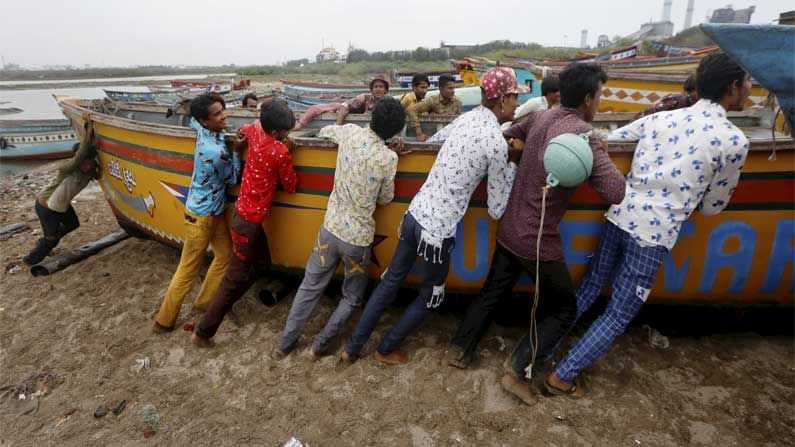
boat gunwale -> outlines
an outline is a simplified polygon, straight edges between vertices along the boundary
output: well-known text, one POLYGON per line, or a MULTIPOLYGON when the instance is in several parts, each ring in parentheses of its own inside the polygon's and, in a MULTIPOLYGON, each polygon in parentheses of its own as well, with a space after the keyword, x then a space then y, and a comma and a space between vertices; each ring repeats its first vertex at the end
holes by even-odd
MULTIPOLYGON (((82 100, 59 98, 58 102, 61 107, 73 109, 75 113, 100 123, 114 126, 124 129, 152 134, 182 138, 195 138, 196 131, 187 127, 141 121, 115 116, 88 108, 84 104, 93 100, 82 100)), ((784 135, 782 139, 750 139, 749 151, 780 151, 795 150, 795 141, 790 137, 784 135)), ((327 139, 306 135, 315 132, 319 129, 307 129, 291 133, 291 139, 300 146, 331 149, 336 148, 337 144, 327 139)), ((405 149, 418 153, 437 153, 443 144, 412 141, 404 141, 405 149)), ((635 150, 637 141, 608 141, 608 153, 631 153, 635 150)), ((352 121, 369 121, 368 115, 349 115, 352 121)), ((256 118, 256 112, 243 110, 244 114, 236 114, 233 116, 256 118)), ((163 106, 158 107, 150 107, 145 111, 160 112, 163 106)), ((235 137, 229 132, 226 139, 230 140, 235 137)), ((126 110, 134 107, 127 107, 130 103, 124 103, 126 110)), ((762 129, 761 128, 741 128, 741 130, 748 129, 762 129)))

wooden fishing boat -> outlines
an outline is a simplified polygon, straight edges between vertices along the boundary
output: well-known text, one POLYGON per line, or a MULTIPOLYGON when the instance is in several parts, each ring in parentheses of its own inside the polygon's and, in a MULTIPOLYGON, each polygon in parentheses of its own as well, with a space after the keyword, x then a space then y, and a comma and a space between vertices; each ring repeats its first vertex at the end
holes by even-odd
MULTIPOLYGON (((793 251, 795 195, 795 146, 792 139, 779 135, 774 143, 769 129, 759 129, 753 114, 734 115, 730 118, 744 126, 752 147, 738 189, 726 211, 716 216, 695 215, 683 226, 682 240, 667 258, 652 292, 654 301, 680 302, 793 305, 793 251)), ((89 118, 97 134, 102 173, 100 184, 119 223, 129 231, 178 247, 184 238, 183 211, 193 164, 195 132, 185 126, 189 118, 178 112, 166 118, 166 107, 59 99, 59 104, 78 131, 89 118)), ((322 221, 333 182, 336 153, 333 143, 314 137, 317 128, 308 128, 293 135, 298 147, 293 154, 300 185, 296 194, 276 193, 271 216, 263 224, 268 235, 275 268, 301 272, 312 250, 315 235, 322 221)), ((485 187, 481 185, 474 194, 469 211, 459 226, 447 287, 452 291, 476 294, 487 276, 497 223, 488 218, 485 187)), ((407 142, 412 152, 399 160, 394 203, 378 208, 371 277, 377 279, 389 262, 397 243, 397 225, 428 174, 440 145, 407 142)), ((598 237, 607 205, 586 184, 577 191, 561 227, 567 262, 575 279, 579 282, 598 237)), ((609 152, 621 171, 628 171, 635 144, 611 143, 609 152)), ((256 119, 256 111, 229 110, 227 121, 231 129, 256 119)), ((627 122, 629 114, 602 115, 596 127, 611 128, 627 122)), ((350 116, 349 120, 366 126, 368 117, 350 116)), ((530 280, 524 277, 517 290, 529 290, 530 280)), ((416 284, 417 276, 409 275, 408 282, 416 284)))
POLYGON ((521 104, 532 98, 540 96, 540 83, 535 73, 529 68, 527 64, 519 64, 494 61, 483 57, 468 57, 463 60, 453 61, 455 67, 462 80, 466 85, 480 86, 480 77, 489 69, 497 65, 507 67, 512 69, 519 85, 527 89, 527 92, 519 94, 519 100, 521 104))
MULTIPOLYGON (((360 94, 369 92, 369 85, 359 84, 340 84, 314 83, 299 81, 290 81, 282 80, 281 92, 286 94, 299 95, 302 97, 323 98, 339 98, 343 97, 348 98, 353 97, 360 94)), ((411 88, 406 88, 391 86, 389 90, 390 94, 400 94, 411 91, 411 88)))
POLYGON ((107 97, 114 101, 132 103, 148 102, 166 105, 172 104, 180 99, 180 96, 188 93, 190 89, 185 87, 181 88, 154 88, 150 87, 148 91, 131 91, 123 90, 103 89, 107 97))
POLYGON ((68 120, 61 119, 59 120, 0 120, 0 160, 5 161, 41 160, 65 158, 72 156, 72 147, 77 141, 76 136, 68 120))
POLYGON ((775 94, 790 130, 790 134, 795 134, 795 26, 787 25, 752 25, 730 24, 702 24, 701 29, 720 45, 722 49, 757 80, 775 94))
POLYGON ((23 112, 23 109, 22 109, 15 107, 0 107, 0 116, 3 115, 8 115, 15 114, 23 112))
MULTIPOLYGON (((206 91, 209 88, 214 88, 219 85, 223 85, 217 82, 205 81, 174 80, 170 81, 171 87, 178 88, 200 88, 206 91)), ((241 79, 240 81, 234 82, 229 86, 231 90, 243 90, 249 88, 251 84, 250 79, 241 79)))
MULTIPOLYGON (((326 104, 334 102, 344 102, 356 95, 329 96, 320 98, 310 96, 281 92, 278 96, 285 100, 293 111, 298 112, 306 111, 310 106, 321 104, 326 104)), ((456 96, 462 101, 462 111, 468 111, 478 106, 481 101, 481 92, 479 86, 470 86, 468 87, 457 87, 455 91, 456 96)), ((439 90, 429 90, 426 95, 426 98, 439 95, 439 90)), ((398 99, 404 93, 394 94, 390 91, 390 95, 398 99)))
POLYGON ((418 74, 426 75, 429 79, 430 83, 430 87, 438 88, 439 77, 443 75, 449 75, 454 77, 456 83, 463 83, 461 76, 458 73, 450 71, 419 72, 399 72, 395 71, 393 75, 393 81, 398 86, 404 88, 411 88, 413 77, 418 74))
MULTIPOLYGON (((629 71, 614 69, 607 69, 609 80, 604 87, 600 103, 600 112, 639 112, 651 106, 667 95, 677 93, 682 93, 684 82, 692 72, 662 72, 656 73, 641 71, 629 71)), ((750 95, 746 103, 746 107, 765 106, 769 92, 757 82, 754 82, 750 95)), ((562 66, 542 66, 534 65, 530 69, 540 81, 545 76, 558 74, 566 67, 562 66)))

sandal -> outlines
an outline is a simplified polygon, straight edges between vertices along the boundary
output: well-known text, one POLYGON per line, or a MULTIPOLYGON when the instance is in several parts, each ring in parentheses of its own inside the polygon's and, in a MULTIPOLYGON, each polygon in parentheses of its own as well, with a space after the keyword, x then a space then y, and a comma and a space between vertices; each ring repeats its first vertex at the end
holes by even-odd
POLYGON ((548 380, 544 380, 543 385, 541 389, 542 394, 547 397, 564 396, 576 399, 580 398, 585 396, 585 391, 576 382, 572 383, 571 387, 567 389, 560 389, 551 385, 548 380))

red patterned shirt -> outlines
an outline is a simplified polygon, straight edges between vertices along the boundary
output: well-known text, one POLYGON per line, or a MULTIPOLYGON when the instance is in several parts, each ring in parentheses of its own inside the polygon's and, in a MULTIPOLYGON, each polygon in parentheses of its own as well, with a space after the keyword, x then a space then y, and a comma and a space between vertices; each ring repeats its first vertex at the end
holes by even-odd
POLYGON ((241 129, 248 141, 248 155, 243 174, 240 192, 236 206, 237 213, 249 222, 260 223, 270 212, 270 208, 277 186, 280 182, 284 190, 291 193, 295 192, 298 182, 297 175, 294 170, 290 153, 286 146, 264 131, 259 121, 243 126, 241 129))

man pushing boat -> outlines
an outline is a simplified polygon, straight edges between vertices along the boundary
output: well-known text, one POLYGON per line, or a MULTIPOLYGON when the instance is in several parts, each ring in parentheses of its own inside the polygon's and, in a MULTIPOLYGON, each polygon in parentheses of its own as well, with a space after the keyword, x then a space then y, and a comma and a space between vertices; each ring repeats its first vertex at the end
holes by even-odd
POLYGON ((226 271, 231 250, 231 241, 226 216, 226 187, 236 184, 240 176, 241 162, 239 153, 245 145, 245 140, 238 136, 234 150, 231 154, 225 143, 226 106, 222 97, 216 93, 205 93, 190 101, 191 127, 197 131, 192 177, 186 201, 183 224, 187 230, 178 267, 170 283, 153 326, 155 333, 173 331, 184 299, 198 275, 200 267, 205 257, 208 244, 212 249, 214 256, 193 307, 198 311, 206 310, 226 271))
POLYGON ((31 266, 39 263, 56 247, 62 238, 79 227, 80 223, 77 215, 70 201, 93 179, 98 178, 98 164, 96 160, 96 149, 94 145, 94 136, 93 127, 89 124, 80 143, 75 145, 75 152, 72 158, 59 165, 57 178, 36 197, 35 210, 42 228, 42 237, 38 239, 35 247, 22 259, 25 264, 31 266))
POLYGON ((398 154, 387 146, 385 141, 401 131, 405 124, 405 113, 399 101, 388 97, 378 101, 373 110, 369 128, 364 128, 354 124, 327 126, 320 130, 318 137, 332 139, 338 146, 334 185, 330 195, 324 221, 317 236, 315 245, 306 266, 304 278, 295 296, 289 316, 275 352, 276 357, 283 357, 293 350, 310 315, 340 263, 344 265, 344 280, 342 286, 342 298, 323 329, 317 336, 312 347, 312 354, 316 358, 326 353, 330 344, 349 319, 356 307, 361 305, 368 280, 367 272, 370 264, 371 248, 375 232, 375 221, 373 216, 376 206, 389 204, 394 196, 394 178, 397 170, 398 154))
POLYGON ((488 208, 492 218, 499 219, 504 212, 516 170, 515 162, 509 160, 508 145, 500 130, 500 123, 511 120, 518 103, 518 84, 513 72, 506 67, 494 67, 483 76, 481 106, 459 117, 451 128, 449 136, 439 151, 427 179, 411 203, 398 230, 399 241, 392 260, 366 305, 361 318, 349 339, 341 358, 344 363, 354 361, 371 335, 384 311, 395 299, 401 282, 412 268, 419 255, 418 271, 423 279, 417 296, 409 305, 397 323, 384 338, 374 354, 375 360, 390 364, 405 364, 409 359, 399 348, 404 339, 423 322, 431 310, 439 307, 444 299, 445 287, 457 226, 467 210, 471 196, 482 180, 488 176, 488 208))
POLYGON ((262 225, 264 219, 270 214, 272 201, 278 184, 289 193, 296 192, 298 177, 293 167, 292 158, 286 142, 288 133, 295 126, 295 117, 284 101, 275 100, 262 104, 259 121, 242 127, 240 131, 248 145, 248 156, 231 226, 232 253, 229 257, 229 265, 213 300, 196 329, 192 339, 195 344, 205 347, 212 346, 212 339, 227 313, 256 280, 256 273, 270 268, 270 254, 267 238, 262 225))
POLYGON ((707 55, 699 64, 696 79, 699 101, 691 107, 650 115, 612 132, 607 139, 621 141, 638 140, 630 172, 627 177, 626 193, 621 203, 610 207, 602 234, 577 295, 577 319, 590 308, 604 286, 611 285, 612 295, 607 307, 548 376, 543 388, 544 394, 581 396, 585 391, 575 383, 582 370, 602 356, 637 314, 647 299, 664 257, 675 245, 682 225, 697 208, 704 215, 715 215, 726 207, 737 185, 748 153, 749 143, 744 133, 728 120, 727 111, 742 111, 751 89, 750 76, 723 52, 707 55))

